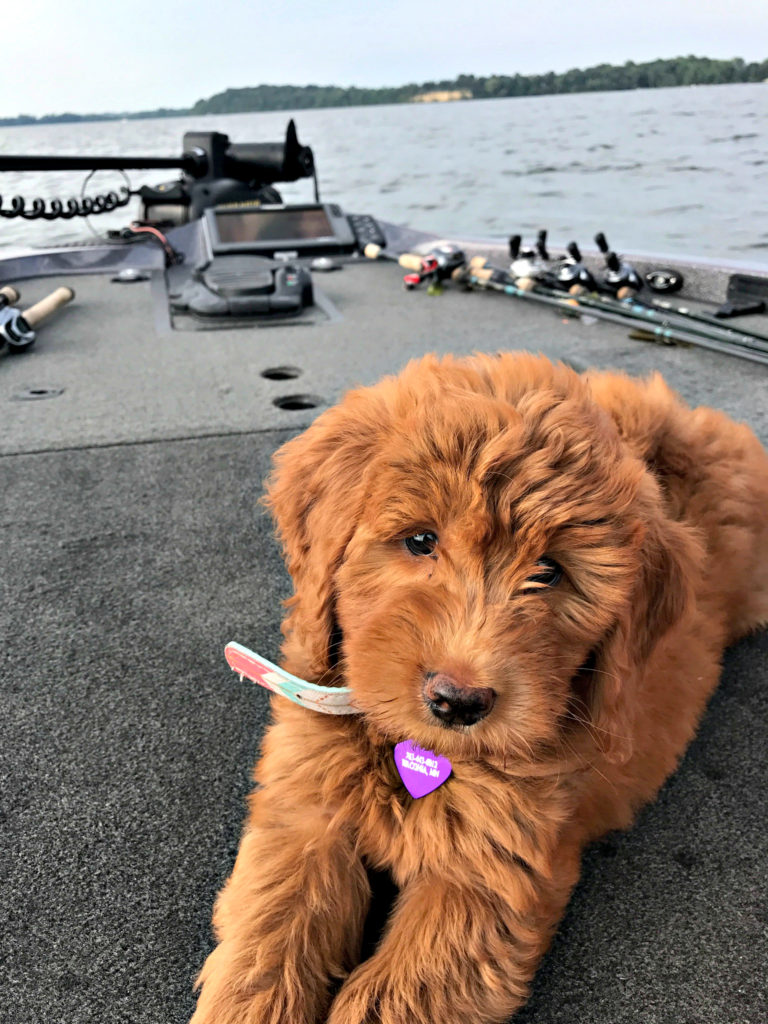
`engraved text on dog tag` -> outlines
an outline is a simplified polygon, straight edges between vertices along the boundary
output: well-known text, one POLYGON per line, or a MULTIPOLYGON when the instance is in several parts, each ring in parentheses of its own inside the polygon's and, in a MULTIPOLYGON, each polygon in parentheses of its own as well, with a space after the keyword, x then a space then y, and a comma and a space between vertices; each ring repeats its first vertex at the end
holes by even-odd
POLYGON ((394 757, 397 770, 410 795, 415 799, 425 796, 443 784, 451 774, 452 768, 450 761, 444 757, 418 747, 411 741, 402 741, 395 746, 394 757))

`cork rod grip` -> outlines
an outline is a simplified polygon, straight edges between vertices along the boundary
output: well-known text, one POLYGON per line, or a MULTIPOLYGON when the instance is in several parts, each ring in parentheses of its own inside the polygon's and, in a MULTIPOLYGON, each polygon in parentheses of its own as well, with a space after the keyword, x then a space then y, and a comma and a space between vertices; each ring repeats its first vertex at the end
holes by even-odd
POLYGON ((0 288, 0 296, 7 300, 7 305, 12 305, 19 301, 20 297, 20 293, 13 287, 9 285, 0 288))
POLYGON ((398 258, 398 263, 402 268, 417 272, 421 271, 423 262, 423 257, 413 253, 403 253, 398 258))
POLYGON ((58 288, 47 296, 23 312, 23 318, 30 327, 35 327, 62 306, 73 300, 75 296, 74 291, 70 288, 63 286, 58 288))
POLYGON ((380 246, 370 242, 363 250, 365 256, 370 259, 374 259, 381 258, 396 261, 402 268, 419 273, 422 269, 424 257, 415 253, 404 253, 396 256, 390 254, 380 246))

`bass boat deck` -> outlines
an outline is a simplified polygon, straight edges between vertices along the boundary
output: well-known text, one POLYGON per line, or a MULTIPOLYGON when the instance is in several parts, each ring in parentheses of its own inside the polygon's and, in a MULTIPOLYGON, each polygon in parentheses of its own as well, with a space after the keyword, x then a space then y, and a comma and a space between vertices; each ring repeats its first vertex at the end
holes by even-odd
MULTIPOLYGON (((0 261, 0 283, 13 282, 28 306, 60 284, 74 287, 77 298, 41 330, 35 346, 13 357, 0 352, 2 555, 3 712, 1 716, 0 1020, 6 1024, 183 1024, 193 1010, 192 982, 212 944, 210 917, 213 900, 234 862, 252 766, 268 716, 268 694, 231 674, 222 654, 232 638, 278 660, 281 607, 290 585, 259 497, 273 451, 354 385, 371 383, 420 354, 527 349, 582 367, 617 368, 639 376, 658 369, 689 403, 713 405, 746 422, 768 443, 768 367, 695 346, 667 346, 629 339, 626 325, 576 318, 501 294, 447 287, 441 296, 404 292, 397 264, 347 254, 334 272, 312 272, 316 303, 300 317, 272 322, 217 323, 213 330, 168 306, 178 282, 159 245, 91 246, 13 254, 0 261), (131 284, 111 280, 126 267, 143 271, 131 284)), ((526 1007, 515 1019, 523 1024, 765 1024, 767 1004, 768 920, 768 634, 762 632, 727 652, 721 685, 680 768, 630 833, 607 837, 585 855, 583 876, 526 1007)), ((730 274, 745 272, 768 280, 766 269, 675 261, 687 280, 682 299, 723 301, 730 274)), ((389 251, 429 250, 436 240, 383 224, 389 251)), ((169 240, 193 262, 200 243, 199 221, 169 231, 169 240)), ((503 247, 451 238, 471 256, 481 253, 501 267, 509 260, 503 247)), ((768 317, 738 320, 759 330, 768 317)))

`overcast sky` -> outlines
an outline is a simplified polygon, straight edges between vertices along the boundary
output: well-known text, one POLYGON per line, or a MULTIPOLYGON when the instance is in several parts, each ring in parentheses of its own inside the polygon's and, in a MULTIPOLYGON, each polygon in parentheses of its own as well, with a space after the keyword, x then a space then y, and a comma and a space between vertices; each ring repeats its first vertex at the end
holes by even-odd
POLYGON ((381 0, 353 5, 351 0, 294 0, 290 3, 185 0, 19 0, 6 6, 0 74, 0 116, 72 112, 129 111, 163 106, 184 107, 227 88, 261 84, 329 84, 375 86, 448 78, 458 74, 531 73, 686 54, 753 60, 768 59, 768 2, 761 0, 533 0, 523 3, 512 0, 381 0))

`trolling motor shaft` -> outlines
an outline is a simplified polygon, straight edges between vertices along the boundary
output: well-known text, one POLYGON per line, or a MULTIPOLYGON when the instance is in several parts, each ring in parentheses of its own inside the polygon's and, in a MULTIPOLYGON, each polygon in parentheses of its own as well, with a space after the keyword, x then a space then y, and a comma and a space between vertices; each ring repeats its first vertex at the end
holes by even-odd
POLYGON ((228 136, 218 132, 200 133, 186 133, 184 137, 184 151, 180 157, 134 156, 86 156, 0 155, 0 171, 82 171, 138 169, 179 169, 194 178, 230 177, 242 181, 257 181, 261 184, 294 180, 311 175, 314 167, 312 149, 298 142, 295 124, 292 119, 288 125, 285 142, 277 143, 231 144, 228 136))
MULTIPOLYGON (((16 308, 7 305, 0 309, 0 348, 7 344, 9 353, 17 354, 31 348, 36 338, 35 328, 58 309, 74 299, 76 293, 70 288, 63 285, 23 312, 16 308)), ((18 301, 19 294, 14 288, 7 288, 17 296, 13 301, 18 301)))

